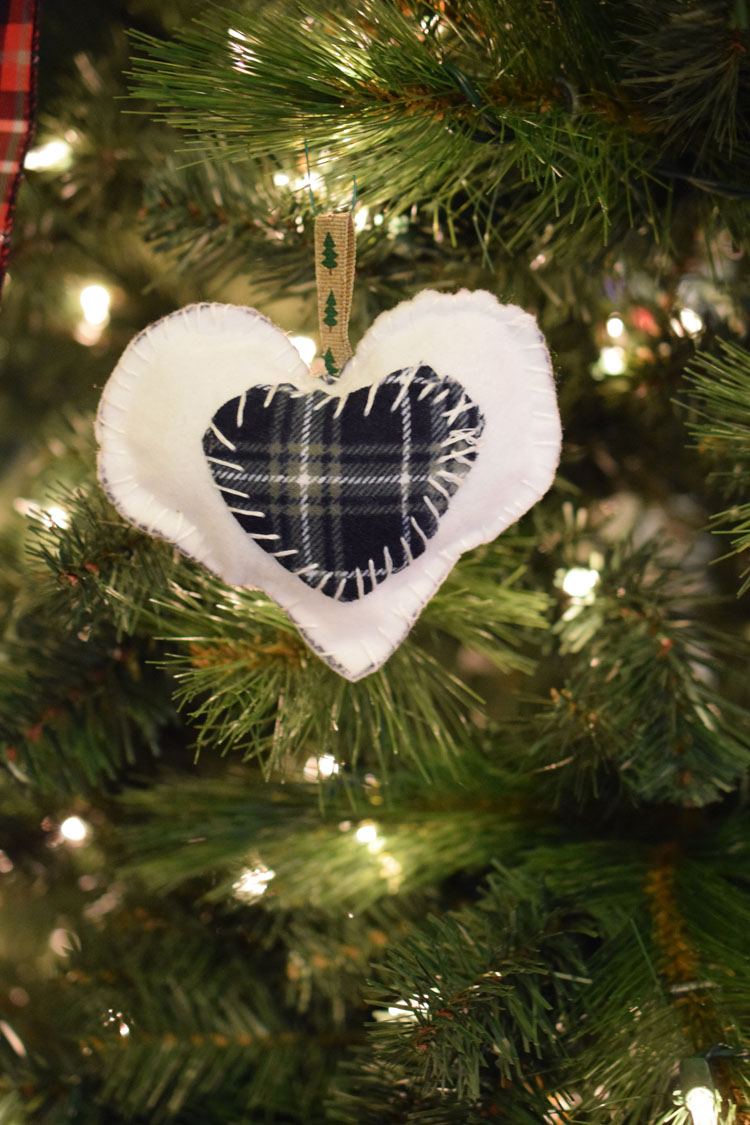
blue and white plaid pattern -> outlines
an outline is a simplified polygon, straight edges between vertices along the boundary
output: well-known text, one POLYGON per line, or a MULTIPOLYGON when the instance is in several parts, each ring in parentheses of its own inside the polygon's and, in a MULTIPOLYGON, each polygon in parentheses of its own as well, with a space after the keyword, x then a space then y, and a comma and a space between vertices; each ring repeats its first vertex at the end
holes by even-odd
POLYGON ((217 488, 242 528, 264 549, 308 585, 337 600, 350 601, 361 597, 423 553, 450 501, 471 467, 485 419, 458 382, 440 377, 428 366, 397 370, 378 383, 340 398, 321 392, 302 393, 289 386, 256 386, 219 408, 203 438, 203 447, 217 488))

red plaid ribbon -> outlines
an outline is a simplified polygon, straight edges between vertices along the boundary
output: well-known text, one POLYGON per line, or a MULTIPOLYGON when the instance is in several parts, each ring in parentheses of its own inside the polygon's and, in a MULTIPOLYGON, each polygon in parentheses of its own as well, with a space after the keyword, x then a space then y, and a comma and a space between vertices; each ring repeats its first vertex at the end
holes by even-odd
POLYGON ((5 275, 16 196, 23 172, 23 162, 32 137, 36 90, 36 64, 38 33, 36 0, 0 0, 0 287, 5 275))

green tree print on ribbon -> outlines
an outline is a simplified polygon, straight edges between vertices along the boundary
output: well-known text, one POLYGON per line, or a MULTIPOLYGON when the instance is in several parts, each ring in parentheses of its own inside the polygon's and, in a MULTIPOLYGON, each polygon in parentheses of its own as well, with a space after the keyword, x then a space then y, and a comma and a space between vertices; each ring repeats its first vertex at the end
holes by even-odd
POLYGON ((330 232, 326 233, 323 245, 324 249, 322 260, 323 266, 332 272, 338 266, 338 255, 335 249, 335 242, 330 232))
POLYGON ((323 359, 328 375, 333 376, 338 373, 338 369, 331 348, 329 347, 323 357, 323 359))
POLYGON ((336 298, 331 290, 326 301, 324 322, 331 330, 338 322, 338 314, 336 298))

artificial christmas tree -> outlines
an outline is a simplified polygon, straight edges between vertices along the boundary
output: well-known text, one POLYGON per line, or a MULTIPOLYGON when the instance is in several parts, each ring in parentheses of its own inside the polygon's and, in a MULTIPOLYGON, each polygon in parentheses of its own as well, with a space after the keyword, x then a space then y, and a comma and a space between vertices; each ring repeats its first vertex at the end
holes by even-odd
MULTIPOLYGON (((0 783, 0 1123, 407 1123, 738 1123, 750 1121, 750 869, 747 561, 750 427, 750 356, 747 351, 749 18, 744 1, 593 2, 339 0, 323 11, 287 0, 204 11, 190 0, 128 1, 73 21, 42 11, 37 139, 19 197, 2 312, 2 449, 0 783), (122 518, 97 482, 93 415, 105 385, 132 338, 185 304, 250 305, 301 336, 288 341, 331 378, 346 378, 347 339, 329 348, 326 300, 351 251, 315 245, 314 214, 349 210, 355 181, 358 266, 348 322, 354 352, 377 316, 423 291, 483 290, 534 315, 550 349, 563 426, 562 462, 551 490, 515 524, 461 556, 383 668, 351 683, 317 658, 284 610, 251 584, 234 584, 122 518), (315 267, 332 276, 319 305, 315 267)), ((218 349, 189 380, 220 380, 227 368, 218 349)))

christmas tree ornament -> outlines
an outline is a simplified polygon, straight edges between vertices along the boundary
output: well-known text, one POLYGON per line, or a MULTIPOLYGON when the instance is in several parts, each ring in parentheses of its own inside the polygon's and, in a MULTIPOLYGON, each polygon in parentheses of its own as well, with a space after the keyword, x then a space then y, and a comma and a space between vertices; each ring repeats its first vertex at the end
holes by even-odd
POLYGON ((318 245, 321 339, 328 381, 314 376, 284 333, 254 309, 220 304, 189 305, 149 327, 130 343, 105 387, 97 418, 100 481, 116 507, 130 522, 169 541, 233 585, 260 588, 286 610, 311 648, 336 671, 354 681, 378 669, 397 647, 462 552, 494 538, 547 492, 558 463, 561 433, 548 350, 533 318, 515 306, 502 306, 489 292, 424 293, 378 316, 350 359, 347 330, 353 238, 345 224, 321 234, 318 245))
POLYGON ((36 97, 38 34, 38 5, 36 0, 7 0, 0 9, 0 289, 5 276, 17 194, 23 174, 24 161, 33 135, 36 97))

